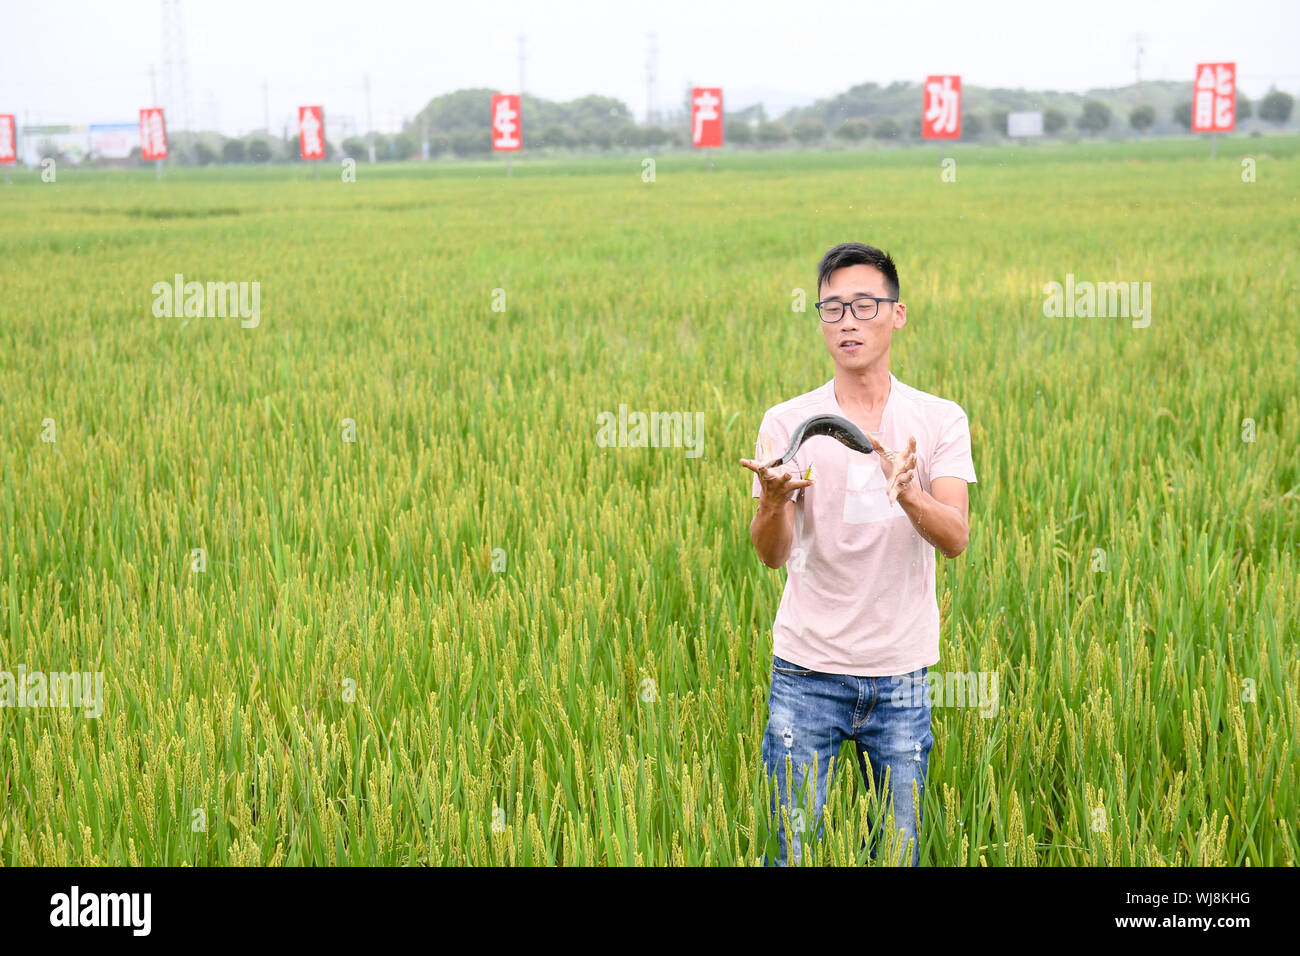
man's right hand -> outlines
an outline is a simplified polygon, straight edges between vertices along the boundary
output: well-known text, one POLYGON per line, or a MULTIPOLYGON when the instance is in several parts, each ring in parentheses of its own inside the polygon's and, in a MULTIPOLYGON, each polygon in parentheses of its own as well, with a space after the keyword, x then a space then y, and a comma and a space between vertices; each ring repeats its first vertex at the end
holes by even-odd
POLYGON ((755 460, 741 459, 742 464, 757 475, 761 483, 761 491, 757 508, 750 527, 751 540, 761 560, 770 568, 780 568, 791 554, 795 505, 789 497, 790 493, 813 484, 814 480, 800 478, 785 472, 777 472, 755 460))
POLYGON ((789 500, 790 492, 812 485, 815 480, 799 478, 787 472, 777 472, 757 461, 741 458, 741 464, 758 475, 761 485, 760 505, 771 507, 779 507, 789 500))

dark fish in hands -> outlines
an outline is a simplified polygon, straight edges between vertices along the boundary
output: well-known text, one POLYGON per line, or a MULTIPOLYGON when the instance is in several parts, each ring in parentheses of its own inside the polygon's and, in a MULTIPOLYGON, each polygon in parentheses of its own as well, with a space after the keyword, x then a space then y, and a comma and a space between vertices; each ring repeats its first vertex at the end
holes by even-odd
POLYGON ((799 425, 793 434, 785 453, 781 456, 766 463, 763 467, 770 468, 787 463, 793 459, 801 446, 810 438, 821 435, 833 438, 852 450, 869 455, 874 449, 873 443, 859 427, 844 417, 831 414, 820 414, 809 418, 799 425))

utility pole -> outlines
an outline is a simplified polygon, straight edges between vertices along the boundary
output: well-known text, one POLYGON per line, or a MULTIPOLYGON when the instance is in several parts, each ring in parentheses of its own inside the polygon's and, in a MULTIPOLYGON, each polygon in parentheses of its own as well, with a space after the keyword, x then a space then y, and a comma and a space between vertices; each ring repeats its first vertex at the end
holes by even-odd
POLYGON ((151 106, 156 107, 158 104, 156 74, 156 66, 152 65, 151 64, 149 72, 151 80, 151 106))
POLYGON ((264 78, 262 85, 263 98, 264 102, 264 124, 267 137, 271 136, 270 124, 269 101, 269 96, 268 81, 264 78))
MULTIPOLYGON (((1133 35, 1135 50, 1134 68, 1135 72, 1134 94, 1135 104, 1139 106, 1143 104, 1143 98, 1141 84, 1141 65, 1144 49, 1145 36, 1138 32, 1133 35)), ((1135 140, 1141 142, 1141 129, 1134 127, 1135 140)))
MULTIPOLYGON (((518 81, 519 115, 515 118, 522 136, 522 114, 524 110, 524 105, 523 101, 525 84, 525 72, 526 52, 525 47, 526 37, 520 33, 517 37, 518 47, 518 81)), ((508 152, 506 156, 507 170, 507 178, 512 177, 513 163, 513 152, 508 152)))
POLYGON ((368 139, 369 151, 369 162, 373 165, 376 161, 376 155, 374 141, 374 134, 373 117, 371 107, 371 87, 369 74, 365 75, 365 84, 367 111, 368 139))
POLYGON ((1145 35, 1141 33, 1135 33, 1133 37, 1135 45, 1135 60, 1134 64, 1135 72, 1135 92, 1140 95, 1141 71, 1141 64, 1144 51, 1143 45, 1146 39, 1145 35))
POLYGON ((525 61, 526 59, 525 46, 526 39, 524 35, 518 35, 519 86, 519 92, 521 100, 521 112, 522 110, 522 97, 525 86, 525 61))
POLYGON ((657 80, 657 49, 656 36, 653 32, 648 34, 649 46, 646 65, 646 81, 647 93, 646 126, 654 125, 656 120, 655 113, 656 86, 657 80))

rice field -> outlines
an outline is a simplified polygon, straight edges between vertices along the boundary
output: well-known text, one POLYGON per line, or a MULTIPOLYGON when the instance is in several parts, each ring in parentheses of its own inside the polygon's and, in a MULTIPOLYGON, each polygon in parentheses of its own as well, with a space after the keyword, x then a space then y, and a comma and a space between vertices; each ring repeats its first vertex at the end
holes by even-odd
MULTIPOLYGON (((775 614, 786 572, 764 568, 750 546, 750 457, 762 411, 832 377, 812 303, 819 256, 841 240, 878 244, 896 256, 910 322, 894 336, 893 369, 901 381, 959 402, 970 416, 976 473, 968 551, 938 566, 943 672, 996 672, 998 713, 936 705, 920 861, 928 866, 1296 865, 1300 733, 1300 332, 1296 257, 1300 138, 1223 138, 1212 162, 1205 141, 955 148, 955 182, 933 148, 749 155, 661 156, 648 183, 640 157, 494 162, 357 168, 356 182, 298 167, 110 172, 16 173, 0 196, 0 859, 4 865, 757 865, 767 834, 761 758, 775 614), (1150 283, 1150 320, 1044 315, 1044 285, 1078 281, 1150 283), (702 421, 699 447, 628 447, 599 440, 599 417, 623 407, 702 421), (257 317, 194 315, 160 299, 179 273, 185 281, 258 284, 257 317), (101 714, 25 694, 20 672, 102 674, 101 714)), ((856 865, 875 808, 844 748, 829 790, 826 837, 803 853, 805 865, 856 865)))

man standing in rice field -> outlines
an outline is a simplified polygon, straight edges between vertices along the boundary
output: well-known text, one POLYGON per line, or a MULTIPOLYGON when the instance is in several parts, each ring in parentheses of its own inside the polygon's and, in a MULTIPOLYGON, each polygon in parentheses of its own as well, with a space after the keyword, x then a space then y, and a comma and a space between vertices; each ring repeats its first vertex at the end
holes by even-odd
POLYGON ((779 850, 776 864, 786 865, 786 819, 790 820, 794 861, 798 863, 804 831, 822 833, 822 816, 833 759, 844 740, 854 740, 863 781, 878 794, 885 820, 892 806, 894 859, 918 865, 925 779, 933 740, 926 675, 939 658, 940 623, 935 586, 935 548, 950 559, 962 554, 968 542, 968 484, 975 481, 967 416, 958 404, 899 382, 890 370, 891 336, 907 322, 896 267, 888 253, 862 243, 843 243, 827 251, 818 268, 820 329, 834 364, 834 377, 818 388, 767 409, 760 427, 755 460, 740 460, 753 474, 753 497, 759 499, 749 534, 760 559, 770 568, 787 567, 787 578, 773 628, 774 650, 766 730, 761 747, 779 850), (824 435, 809 440, 789 464, 768 469, 762 465, 784 452, 792 432, 807 418, 824 412, 848 418, 868 434, 878 452, 865 456, 824 435))

